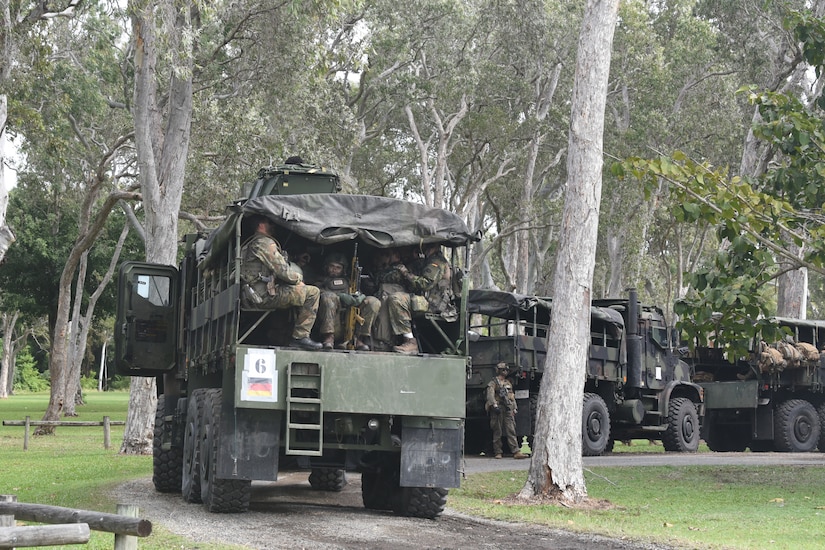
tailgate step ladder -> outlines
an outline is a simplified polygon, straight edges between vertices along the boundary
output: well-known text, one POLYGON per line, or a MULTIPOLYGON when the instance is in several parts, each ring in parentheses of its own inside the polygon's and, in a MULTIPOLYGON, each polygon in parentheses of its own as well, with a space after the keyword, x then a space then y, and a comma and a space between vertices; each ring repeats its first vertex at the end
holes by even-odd
POLYGON ((287 372, 287 400, 286 404, 287 426, 285 446, 286 455, 321 456, 323 451, 323 402, 322 398, 323 378, 321 365, 313 363, 296 363, 289 364, 287 372))

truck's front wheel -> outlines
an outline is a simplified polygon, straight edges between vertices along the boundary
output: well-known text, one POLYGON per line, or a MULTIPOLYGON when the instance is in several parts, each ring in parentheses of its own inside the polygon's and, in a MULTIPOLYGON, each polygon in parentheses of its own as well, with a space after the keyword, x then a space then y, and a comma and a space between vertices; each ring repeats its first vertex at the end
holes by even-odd
POLYGON ((165 412, 165 396, 158 397, 155 420, 153 442, 153 483, 157 492, 168 493, 177 493, 181 491, 182 468, 182 454, 180 447, 168 446, 172 437, 171 433, 172 429, 171 425, 166 424, 164 420, 165 412), (168 448, 164 449, 164 440, 168 448))
POLYGON ((582 416, 582 452, 583 456, 598 456, 603 454, 610 440, 610 417, 605 403, 600 395, 593 393, 585 393, 584 396, 582 416))
POLYGON ((233 513, 244 512, 248 510, 251 493, 251 481, 240 479, 223 479, 217 477, 217 465, 219 452, 222 441, 220 426, 222 390, 218 389, 209 389, 205 393, 200 454, 201 469, 200 474, 201 495, 204 506, 209 512, 218 513, 233 513))
POLYGON ((662 438, 664 450, 679 452, 695 452, 698 448, 700 436, 700 427, 696 408, 690 399, 683 397, 671 399, 668 407, 667 426, 662 438))
POLYGON ((810 452, 816 447, 820 439, 821 428, 818 414, 815 408, 807 401, 800 399, 791 399, 780 404, 775 412, 774 423, 774 443, 777 451, 792 452, 810 452))

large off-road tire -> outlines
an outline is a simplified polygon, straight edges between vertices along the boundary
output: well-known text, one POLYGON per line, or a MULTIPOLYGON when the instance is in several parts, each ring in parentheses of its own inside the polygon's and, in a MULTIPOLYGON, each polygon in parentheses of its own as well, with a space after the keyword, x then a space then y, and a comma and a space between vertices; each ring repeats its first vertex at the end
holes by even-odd
POLYGON ((583 399, 582 422, 582 456, 598 456, 604 453, 610 440, 610 416, 606 405, 602 397, 594 393, 585 393, 583 399))
POLYGON ((222 389, 210 389, 205 392, 202 422, 201 424, 203 436, 201 440, 200 457, 200 476, 201 496, 204 507, 210 512, 217 513, 239 513, 248 511, 251 493, 251 481, 240 479, 222 479, 217 477, 217 465, 219 450, 222 444, 227 444, 222 439, 220 428, 222 389))
POLYGON ((814 450, 819 443, 821 431, 819 415, 811 403, 802 399, 791 399, 780 404, 775 411, 774 422, 774 443, 776 451, 789 452, 809 452, 814 450))
POLYGON ((164 439, 171 440, 171 427, 164 422, 165 396, 158 397, 155 420, 153 442, 153 483, 157 491, 163 493, 179 493, 181 489, 182 465, 182 452, 180 448, 176 447, 164 450, 162 446, 164 439))
POLYGON ((825 403, 821 403, 817 408, 818 415, 820 422, 820 437, 818 443, 818 448, 820 452, 825 452, 825 403))
POLYGON ((332 492, 340 492, 348 483, 345 470, 332 468, 322 468, 313 468, 309 476, 309 483, 313 489, 318 490, 332 492))
POLYGON ((202 423, 205 394, 206 389, 197 389, 192 392, 187 403, 187 414, 184 435, 182 484, 182 496, 185 501, 191 503, 202 503, 200 480, 200 455, 201 441, 203 437, 202 423))
POLYGON ((362 489, 362 498, 365 509, 373 510, 392 510, 391 497, 398 489, 384 473, 380 471, 371 470, 363 472, 361 477, 362 489))
POLYGON ((393 510, 396 515, 429 519, 434 519, 441 515, 446 505, 448 490, 444 488, 402 487, 400 493, 395 501, 393 510))
POLYGON ((667 418, 667 427, 662 436, 663 447, 666 451, 683 452, 697 452, 700 438, 700 426, 696 407, 690 399, 683 397, 670 399, 667 418))

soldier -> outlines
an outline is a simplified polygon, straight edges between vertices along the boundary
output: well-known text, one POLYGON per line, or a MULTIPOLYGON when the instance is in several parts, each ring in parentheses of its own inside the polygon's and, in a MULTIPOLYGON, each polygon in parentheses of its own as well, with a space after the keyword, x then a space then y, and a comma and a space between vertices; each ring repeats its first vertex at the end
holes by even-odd
POLYGON ((310 339, 310 331, 316 319, 320 292, 317 287, 304 284, 301 272, 296 268, 292 267, 282 253, 280 245, 274 238, 274 228, 272 222, 264 216, 254 216, 255 232, 243 245, 241 249, 242 266, 241 277, 243 283, 242 302, 245 307, 253 309, 285 309, 293 307, 297 308, 297 316, 292 334, 290 345, 310 350, 321 349, 322 344, 310 339))
POLYGON ((454 322, 458 317, 454 301, 454 295, 452 287, 452 268, 442 252, 441 245, 437 243, 432 243, 422 246, 423 259, 414 271, 402 270, 414 293, 424 295, 427 299, 429 313, 440 315, 445 321, 454 322))
POLYGON ((522 459, 528 457, 521 452, 516 438, 515 421, 515 415, 517 411, 517 405, 512 384, 507 377, 509 370, 505 362, 499 362, 496 367, 496 377, 491 380, 487 387, 485 408, 490 416, 490 424, 493 434, 493 451, 496 459, 502 459, 502 433, 506 437, 508 445, 513 454, 513 459, 522 459))
POLYGON ((321 336, 324 349, 332 349, 337 339, 339 349, 345 349, 347 342, 341 341, 345 334, 342 316, 347 312, 349 307, 359 307, 359 312, 361 319, 357 320, 355 331, 355 349, 361 351, 370 351, 370 336, 373 324, 380 308, 380 300, 371 296, 367 297, 360 293, 350 294, 350 279, 344 274, 347 263, 343 254, 333 253, 325 258, 323 270, 326 276, 317 283, 321 291, 318 321, 318 329, 321 336))
POLYGON ((375 262, 376 271, 374 275, 375 282, 378 286, 378 295, 385 304, 390 327, 393 337, 402 340, 392 348, 397 352, 410 354, 418 352, 418 344, 412 333, 412 311, 414 307, 414 302, 418 303, 418 309, 426 311, 426 299, 421 296, 411 296, 412 287, 405 274, 410 274, 408 268, 401 262, 399 251, 395 249, 384 249, 379 251, 375 262))

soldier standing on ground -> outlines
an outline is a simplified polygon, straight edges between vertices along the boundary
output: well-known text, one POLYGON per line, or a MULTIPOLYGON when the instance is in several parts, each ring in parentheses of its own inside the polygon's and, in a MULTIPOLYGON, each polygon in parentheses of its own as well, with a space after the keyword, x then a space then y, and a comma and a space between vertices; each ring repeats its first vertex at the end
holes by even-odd
POLYGON ((496 367, 496 375, 489 383, 487 387, 485 408, 490 416, 490 424, 493 434, 493 451, 496 459, 502 459, 502 434, 506 438, 514 459, 522 459, 528 456, 520 452, 520 447, 517 442, 515 426, 515 416, 517 408, 513 386, 507 377, 509 370, 505 362, 499 362, 496 367))
POLYGON ((256 232, 243 245, 241 249, 242 266, 241 277, 243 283, 242 301, 244 307, 255 309, 280 309, 297 308, 297 315, 290 343, 291 346, 312 350, 321 349, 322 344, 310 339, 310 331, 316 319, 320 292, 317 287, 304 284, 302 275, 297 269, 293 269, 282 253, 280 245, 274 238, 274 225, 267 217, 257 215, 252 217, 256 232))
POLYGON ((380 307, 380 301, 373 296, 366 297, 361 293, 349 294, 350 280, 344 273, 346 265, 345 255, 338 253, 332 253, 325 260, 323 269, 326 277, 317 283, 321 291, 318 319, 318 329, 321 336, 324 349, 333 349, 337 338, 339 350, 345 348, 347 343, 340 341, 345 333, 342 317, 349 307, 359 307, 360 322, 356 321, 355 336, 355 349, 361 351, 369 351, 371 329, 380 307))

